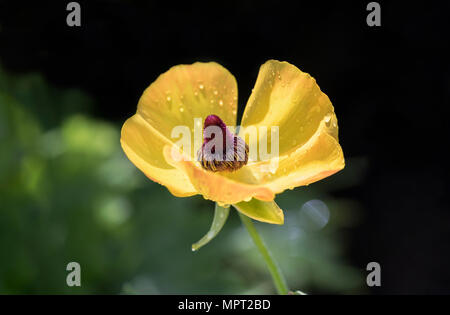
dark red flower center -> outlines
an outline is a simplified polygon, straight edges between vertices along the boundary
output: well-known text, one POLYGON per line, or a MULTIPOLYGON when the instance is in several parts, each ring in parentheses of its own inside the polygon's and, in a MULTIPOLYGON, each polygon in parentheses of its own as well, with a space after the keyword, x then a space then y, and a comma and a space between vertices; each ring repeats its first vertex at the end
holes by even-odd
POLYGON ((210 115, 205 119, 203 132, 204 134, 202 147, 198 150, 197 155, 198 160, 204 169, 215 172, 220 171, 234 171, 246 165, 248 161, 249 148, 245 141, 236 135, 229 131, 225 123, 216 115, 210 115))

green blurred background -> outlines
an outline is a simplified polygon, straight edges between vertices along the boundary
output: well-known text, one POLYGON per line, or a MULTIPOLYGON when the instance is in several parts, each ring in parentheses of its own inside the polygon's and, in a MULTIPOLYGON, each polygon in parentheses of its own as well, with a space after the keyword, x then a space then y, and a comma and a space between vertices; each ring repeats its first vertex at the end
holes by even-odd
MULTIPOLYGON (((197 252, 191 252, 191 245, 207 232, 213 216, 213 203, 200 197, 175 198, 164 187, 150 181, 129 162, 120 147, 120 125, 93 118, 90 113, 96 102, 80 90, 55 88, 37 73, 13 75, 0 70, 0 293, 27 293, 166 294, 267 294, 275 293, 268 271, 233 209, 220 235, 197 252), (81 265, 81 287, 67 287, 66 282, 66 265, 73 260, 81 265)), ((284 271, 291 289, 299 289, 308 293, 364 293, 366 271, 348 262, 349 241, 348 231, 362 219, 362 212, 357 201, 332 197, 333 191, 357 185, 363 176, 366 162, 362 159, 347 159, 347 168, 335 176, 307 187, 285 192, 276 199, 285 212, 285 225, 277 226, 260 223, 255 224, 284 271)))

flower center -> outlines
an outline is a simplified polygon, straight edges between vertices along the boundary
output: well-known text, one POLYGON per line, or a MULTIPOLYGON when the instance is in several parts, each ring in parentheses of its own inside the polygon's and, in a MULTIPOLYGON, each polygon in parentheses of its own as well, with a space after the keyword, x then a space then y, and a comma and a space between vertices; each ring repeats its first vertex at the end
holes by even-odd
POLYGON ((197 159, 201 164, 204 169, 214 172, 221 171, 235 171, 247 164, 248 160, 249 147, 244 140, 231 132, 229 130, 224 122, 216 115, 210 115, 205 119, 204 126, 203 146, 197 151, 197 159))

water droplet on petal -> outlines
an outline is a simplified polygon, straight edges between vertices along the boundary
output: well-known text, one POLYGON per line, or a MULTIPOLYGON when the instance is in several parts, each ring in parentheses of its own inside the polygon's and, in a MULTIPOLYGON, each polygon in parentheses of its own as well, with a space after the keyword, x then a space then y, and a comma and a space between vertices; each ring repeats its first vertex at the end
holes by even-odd
POLYGON ((200 90, 203 90, 204 89, 204 85, 202 84, 200 84, 199 87, 200 90))
POLYGON ((324 120, 326 124, 326 126, 329 126, 331 121, 331 116, 332 115, 328 114, 324 117, 324 120))
POLYGON ((219 100, 219 105, 222 106, 223 106, 223 101, 221 100, 219 100))

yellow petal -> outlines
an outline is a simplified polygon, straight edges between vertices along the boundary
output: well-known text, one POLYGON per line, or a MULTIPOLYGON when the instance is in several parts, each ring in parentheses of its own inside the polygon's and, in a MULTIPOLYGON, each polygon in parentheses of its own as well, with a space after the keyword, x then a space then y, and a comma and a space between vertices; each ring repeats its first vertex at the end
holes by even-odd
POLYGON ((250 165, 249 168, 262 185, 269 188, 276 194, 283 192, 286 189, 292 189, 296 187, 310 184, 329 176, 344 168, 344 160, 342 150, 335 138, 322 129, 328 128, 323 123, 319 128, 318 132, 306 143, 289 154, 281 155, 278 163, 278 167, 273 173, 266 170, 271 168, 270 161, 250 165))
POLYGON ((154 130, 138 113, 127 120, 123 126, 121 133, 121 144, 123 149, 129 160, 149 178, 154 181, 166 186, 172 194, 179 197, 190 196, 198 193, 184 173, 170 165, 166 162, 161 148, 170 142, 154 130))
MULTIPOLYGON (((259 183, 269 188, 275 193, 280 193, 286 189, 311 183, 328 176, 344 168, 344 157, 338 141, 338 129, 336 116, 332 105, 328 97, 321 91, 314 78, 288 63, 270 60, 261 67, 253 92, 245 109, 241 126, 245 128, 265 126, 269 128, 273 126, 279 126, 279 153, 278 168, 271 167, 275 160, 252 163, 246 166, 259 183)), ((269 136, 267 148, 271 147, 271 140, 269 136)))
POLYGON ((191 148, 189 154, 191 158, 195 157, 196 148, 194 148, 194 119, 197 118, 197 128, 201 128, 204 119, 211 114, 216 114, 227 124, 234 126, 236 122, 237 96, 237 85, 234 77, 222 66, 214 62, 206 63, 197 63, 190 65, 180 65, 173 67, 165 73, 161 75, 145 90, 138 103, 137 113, 126 121, 122 129, 121 138, 122 148, 128 157, 147 177, 165 186, 176 196, 188 196, 198 193, 186 174, 166 162, 163 155, 163 147, 177 142, 180 138, 172 138, 172 132, 176 126, 187 126, 190 137, 191 148))
POLYGON ((243 201, 233 205, 237 210, 251 218, 260 221, 268 223, 277 224, 284 224, 284 217, 283 212, 274 201, 268 202, 253 199, 248 202, 243 201))
POLYGON ((164 149, 164 155, 167 161, 172 165, 185 173, 195 188, 203 197, 217 202, 222 205, 227 204, 234 204, 248 199, 255 198, 266 201, 271 201, 275 198, 273 192, 268 188, 242 181, 236 180, 231 177, 224 176, 225 172, 220 172, 216 173, 207 171, 201 167, 199 163, 188 159, 183 153, 179 151, 173 146, 166 146, 164 149))
MULTIPOLYGON (((171 138, 174 126, 188 126, 191 132, 191 143, 194 144, 194 119, 198 119, 197 124, 201 127, 206 117, 212 114, 218 115, 226 124, 232 126, 236 126, 237 94, 237 84, 233 75, 225 68, 215 62, 203 63, 198 62, 191 65, 181 65, 175 66, 162 75, 145 90, 139 101, 137 113, 141 115, 147 122, 163 136, 174 141, 179 140, 171 138)), ((190 154, 194 159, 196 148, 192 147, 190 154)))

